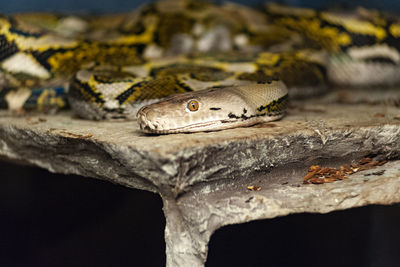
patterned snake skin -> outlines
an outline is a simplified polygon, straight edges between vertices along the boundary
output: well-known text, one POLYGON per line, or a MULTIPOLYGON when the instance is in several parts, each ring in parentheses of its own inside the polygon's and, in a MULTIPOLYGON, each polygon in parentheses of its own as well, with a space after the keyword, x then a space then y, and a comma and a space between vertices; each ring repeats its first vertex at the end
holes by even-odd
POLYGON ((351 11, 335 10, 325 11, 268 4, 261 9, 255 9, 231 3, 217 5, 205 2, 185 0, 165 0, 143 6, 129 13, 97 16, 64 16, 47 13, 35 13, 0 16, 0 107, 12 110, 33 109, 47 112, 70 106, 77 115, 83 118, 96 120, 111 119, 136 119, 143 131, 153 133, 169 133, 209 131, 248 126, 281 118, 284 114, 289 94, 291 98, 307 98, 324 93, 331 84, 353 87, 381 87, 394 86, 400 82, 400 23, 396 17, 378 11, 359 8, 351 11))

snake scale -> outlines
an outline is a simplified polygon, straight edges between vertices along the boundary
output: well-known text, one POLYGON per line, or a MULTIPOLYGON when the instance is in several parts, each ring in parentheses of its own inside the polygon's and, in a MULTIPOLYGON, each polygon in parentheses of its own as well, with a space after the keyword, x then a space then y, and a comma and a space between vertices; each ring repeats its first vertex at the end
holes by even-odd
POLYGON ((210 131, 249 126, 283 117, 288 101, 288 94, 292 98, 305 98, 318 96, 326 91, 330 84, 343 85, 353 87, 381 87, 397 85, 400 81, 400 23, 396 16, 377 11, 360 8, 352 10, 315 10, 267 3, 261 8, 256 9, 231 3, 217 4, 191 0, 165 0, 145 5, 128 13, 93 16, 70 16, 45 13, 31 13, 0 16, 0 107, 12 110, 34 109, 48 112, 70 106, 76 115, 82 118, 95 120, 112 119, 121 120, 136 119, 143 132, 162 134, 186 132, 210 131))

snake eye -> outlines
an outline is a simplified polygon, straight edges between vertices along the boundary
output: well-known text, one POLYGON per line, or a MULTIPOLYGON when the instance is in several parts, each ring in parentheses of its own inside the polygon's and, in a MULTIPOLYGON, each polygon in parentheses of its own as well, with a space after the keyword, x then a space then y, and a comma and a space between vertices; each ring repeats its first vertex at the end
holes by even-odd
POLYGON ((187 108, 191 111, 193 112, 198 110, 199 108, 199 102, 195 100, 190 100, 187 104, 187 108))

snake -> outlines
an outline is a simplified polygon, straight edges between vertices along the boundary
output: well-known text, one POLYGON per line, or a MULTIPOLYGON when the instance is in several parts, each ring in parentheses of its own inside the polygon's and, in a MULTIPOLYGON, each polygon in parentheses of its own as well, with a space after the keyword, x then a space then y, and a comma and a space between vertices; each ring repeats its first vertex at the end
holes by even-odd
POLYGON ((400 22, 396 16, 377 10, 359 8, 351 10, 335 9, 319 10, 268 3, 257 9, 232 3, 217 4, 191 0, 163 0, 141 6, 133 11, 120 14, 81 15, 80 16, 49 13, 30 13, 0 16, 0 107, 12 110, 34 110, 52 112, 69 106, 79 118, 94 120, 136 120, 142 132, 154 134, 188 133, 246 127, 283 118, 290 99, 306 99, 323 95, 332 85, 361 88, 394 86, 400 83, 400 22))

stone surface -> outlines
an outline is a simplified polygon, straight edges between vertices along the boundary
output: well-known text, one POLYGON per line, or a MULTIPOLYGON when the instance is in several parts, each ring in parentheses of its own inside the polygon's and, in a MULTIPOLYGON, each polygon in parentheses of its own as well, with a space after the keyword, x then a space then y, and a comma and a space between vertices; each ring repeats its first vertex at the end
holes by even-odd
POLYGON ((331 211, 351 208, 371 204, 388 204, 400 202, 400 161, 392 161, 375 169, 360 172, 352 175, 347 179, 328 184, 314 185, 300 183, 305 172, 300 168, 278 168, 266 174, 262 174, 238 181, 208 185, 203 187, 198 187, 178 200, 178 205, 186 222, 190 223, 190 228, 197 231, 197 239, 207 241, 215 230, 225 225, 245 222, 253 220, 272 218, 289 214, 306 212, 315 213, 326 213, 331 211), (246 188, 251 185, 260 187, 260 191, 251 191, 246 188))
POLYGON ((400 109, 390 105, 368 104, 338 104, 338 99, 327 98, 292 103, 287 116, 283 120, 252 127, 205 133, 150 136, 140 132, 135 122, 100 122, 86 121, 73 118, 68 111, 55 115, 33 115, 18 117, 12 116, 5 111, 0 112, 0 156, 10 159, 43 167, 53 172, 70 173, 106 180, 127 186, 156 192, 162 195, 167 224, 165 235, 167 247, 167 266, 202 266, 207 256, 207 242, 215 230, 224 225, 274 217, 299 212, 326 212, 374 203, 388 204, 400 201, 400 163, 394 160, 400 158, 400 109), (352 175, 349 179, 321 185, 302 185, 302 178, 311 164, 334 166, 359 160, 367 155, 393 160, 381 167, 352 175), (258 186, 261 191, 250 191, 246 188, 251 185, 258 186))

